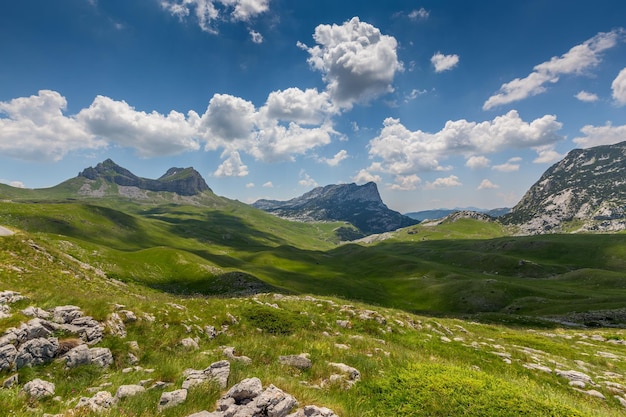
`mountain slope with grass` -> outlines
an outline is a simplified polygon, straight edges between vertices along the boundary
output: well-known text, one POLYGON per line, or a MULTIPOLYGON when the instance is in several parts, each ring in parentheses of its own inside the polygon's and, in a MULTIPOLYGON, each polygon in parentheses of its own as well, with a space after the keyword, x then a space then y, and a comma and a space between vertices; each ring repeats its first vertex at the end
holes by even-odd
MULTIPOLYGON (((122 282, 102 274, 98 265, 80 261, 70 253, 70 244, 50 242, 46 236, 16 230, 17 234, 0 238, 0 332, 15 335, 11 328, 37 329, 39 339, 53 340, 70 351, 54 350, 39 363, 0 370, 0 403, 10 416, 59 415, 142 417, 161 415, 169 417, 215 412, 219 398, 244 398, 241 383, 255 378, 277 398, 292 396, 299 404, 281 410, 279 417, 299 410, 331 410, 336 416, 423 416, 474 415, 623 416, 626 399, 626 331, 619 329, 566 329, 557 325, 534 329, 420 315, 337 298, 307 294, 291 295, 268 293, 232 298, 173 294, 135 282, 122 282), (74 311, 73 323, 94 321, 101 326, 102 339, 86 346, 81 335, 66 331, 47 334, 44 329, 62 311, 74 311), (78 351, 108 352, 110 361, 79 364, 75 359, 78 351), (51 391, 32 389, 45 383, 53 384, 51 391), (221 369, 219 378, 206 370, 221 369), (180 402, 168 400, 176 395, 180 402)), ((9 345, 22 350, 27 342, 3 338, 1 352, 9 345)))

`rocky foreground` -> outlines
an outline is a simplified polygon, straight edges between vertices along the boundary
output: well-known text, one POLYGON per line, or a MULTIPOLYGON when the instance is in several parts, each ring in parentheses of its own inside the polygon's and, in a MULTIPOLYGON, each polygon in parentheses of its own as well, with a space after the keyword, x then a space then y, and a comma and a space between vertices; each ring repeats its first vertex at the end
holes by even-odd
MULTIPOLYGON (((337 417, 331 409, 316 405, 302 405, 294 396, 271 384, 264 387, 260 379, 252 375, 232 383, 231 366, 252 367, 257 359, 238 354, 235 347, 222 345, 216 351, 224 358, 199 369, 185 369, 177 380, 181 382, 155 380, 150 377, 156 370, 142 367, 140 352, 150 348, 135 340, 127 341, 127 327, 142 322, 155 326, 178 326, 173 323, 159 323, 151 313, 132 311, 121 305, 115 305, 105 321, 99 322, 84 314, 80 307, 68 305, 45 309, 31 305, 18 312, 12 309, 12 304, 28 302, 19 292, 3 291, 0 295, 0 307, 3 317, 22 317, 26 319, 19 326, 7 329, 0 338, 0 374, 8 375, 1 381, 4 389, 19 389, 22 395, 30 401, 52 400, 67 407, 66 412, 47 416, 67 416, 81 409, 99 413, 119 407, 130 398, 144 395, 155 390, 161 392, 156 409, 162 411, 184 404, 190 391, 206 384, 217 386, 223 393, 217 403, 209 404, 187 417, 337 417), (116 386, 106 383, 88 388, 90 396, 64 397, 57 395, 55 388, 59 381, 37 378, 20 382, 19 370, 26 367, 37 367, 52 362, 60 362, 68 369, 84 366, 103 368, 103 372, 118 372, 136 376, 136 383, 116 386), (99 346, 105 337, 118 338, 130 347, 126 357, 119 357, 109 349, 99 346), (120 369, 120 362, 131 365, 120 369)), ((384 335, 416 333, 419 337, 466 351, 480 352, 508 366, 519 366, 537 374, 553 375, 566 382, 571 389, 598 401, 616 401, 626 409, 626 375, 611 370, 611 364, 626 361, 626 341, 620 338, 608 338, 598 333, 527 331, 534 341, 563 339, 580 351, 580 356, 574 360, 518 343, 502 343, 472 330, 477 323, 445 325, 435 320, 425 323, 407 314, 391 317, 374 310, 362 309, 308 296, 304 297, 270 294, 254 296, 248 300, 258 305, 280 311, 285 303, 306 303, 326 311, 334 311, 337 318, 331 327, 319 335, 331 343, 333 339, 347 335, 347 343, 334 342, 334 350, 374 358, 390 358, 393 354, 387 349, 385 340, 352 332, 353 327, 368 326, 384 335)), ((330 387, 349 390, 363 379, 362 372, 346 363, 327 361, 323 364, 327 376, 312 381, 302 380, 300 384, 314 390, 324 390, 330 387)), ((188 352, 198 351, 201 345, 218 337, 226 337, 237 331, 240 319, 229 314, 229 324, 219 327, 201 323, 178 324, 185 327, 188 336, 179 340, 178 344, 188 352)), ((289 355, 278 355, 274 358, 283 368, 303 372, 317 365, 306 351, 289 355)), ((164 310, 185 310, 185 306, 171 303, 164 310)), ((480 367, 474 364, 475 371, 481 372, 480 367)))

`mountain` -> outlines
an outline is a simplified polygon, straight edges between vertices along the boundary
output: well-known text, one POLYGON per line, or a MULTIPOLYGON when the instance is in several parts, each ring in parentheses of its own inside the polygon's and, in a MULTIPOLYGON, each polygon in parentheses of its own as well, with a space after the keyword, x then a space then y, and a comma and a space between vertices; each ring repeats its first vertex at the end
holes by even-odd
POLYGON ((183 196, 191 196, 196 195, 205 191, 212 191, 201 176, 194 168, 171 168, 162 176, 156 180, 139 177, 128 170, 119 166, 110 159, 108 159, 103 162, 96 165, 96 167, 90 167, 82 171, 78 176, 86 179, 96 181, 100 179, 114 183, 120 186, 131 187, 136 187, 143 190, 159 192, 163 191, 176 193, 183 196))
POLYGON ((496 218, 504 215, 510 212, 510 208, 483 209, 471 207, 469 208, 442 209, 424 210, 422 211, 405 213, 405 215, 419 221, 440 219, 457 212, 466 211, 470 211, 487 214, 489 216, 496 218))
POLYGON ((280 217, 304 221, 345 221, 350 223, 366 234, 382 233, 417 224, 417 220, 410 218, 388 208, 382 201, 375 183, 370 182, 361 186, 353 184, 328 185, 324 187, 318 187, 301 196, 287 201, 265 200, 259 200, 252 204, 255 207, 274 214, 280 217))
POLYGON ((519 225, 522 234, 535 234, 570 231, 617 231, 626 229, 626 141, 612 145, 607 145, 586 149, 575 149, 568 153, 565 158, 548 169, 542 176, 527 192, 519 203, 512 209, 511 213, 502 218, 502 223, 519 225))

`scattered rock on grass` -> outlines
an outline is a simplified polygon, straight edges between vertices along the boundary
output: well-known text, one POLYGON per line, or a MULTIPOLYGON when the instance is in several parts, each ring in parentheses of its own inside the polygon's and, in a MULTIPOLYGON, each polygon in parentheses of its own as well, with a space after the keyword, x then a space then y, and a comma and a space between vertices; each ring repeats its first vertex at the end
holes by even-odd
POLYGON ((55 391, 55 386, 53 383, 37 378, 29 382, 24 385, 23 390, 26 394, 33 398, 37 398, 38 399, 54 395, 55 391))
POLYGON ((300 369, 307 369, 311 368, 312 364, 311 360, 308 358, 308 354, 304 353, 299 355, 293 355, 279 356, 279 362, 284 365, 291 366, 300 369))
POLYGON ((178 405, 182 403, 186 400, 187 396, 187 389, 181 389, 167 392, 163 392, 160 398, 158 406, 159 409, 163 409, 173 407, 178 405))

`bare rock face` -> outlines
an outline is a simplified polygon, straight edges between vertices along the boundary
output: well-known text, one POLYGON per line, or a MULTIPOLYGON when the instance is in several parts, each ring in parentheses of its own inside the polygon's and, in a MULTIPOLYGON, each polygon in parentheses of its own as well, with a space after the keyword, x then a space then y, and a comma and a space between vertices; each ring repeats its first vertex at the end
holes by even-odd
POLYGON ((569 152, 565 158, 548 169, 542 176, 528 191, 519 203, 506 215, 501 217, 502 223, 518 225, 522 234, 536 234, 561 232, 564 222, 576 220, 580 231, 601 231, 612 232, 626 229, 626 145, 626 141, 618 144, 601 146, 587 149, 576 149, 569 152))
POLYGON ((32 366, 41 365, 52 361, 55 356, 59 346, 57 338, 37 338, 29 340, 21 345, 18 350, 15 360, 15 364, 17 369, 27 366, 32 366))
POLYGON ((345 221, 350 223, 366 234, 383 233, 419 223, 418 221, 391 210, 383 203, 375 183, 371 182, 360 186, 353 183, 349 184, 330 185, 323 187, 319 187, 299 197, 286 201, 264 200, 258 200, 253 206, 281 217, 302 221, 345 221))
POLYGON ((82 171, 78 176, 92 181, 103 179, 110 183, 113 183, 123 187, 134 187, 141 190, 159 192, 163 191, 168 192, 173 192, 183 196, 192 196, 205 191, 211 191, 201 175, 194 168, 170 168, 164 175, 157 179, 148 179, 136 176, 128 170, 114 163, 110 158, 98 164, 94 167, 90 167, 82 171))

